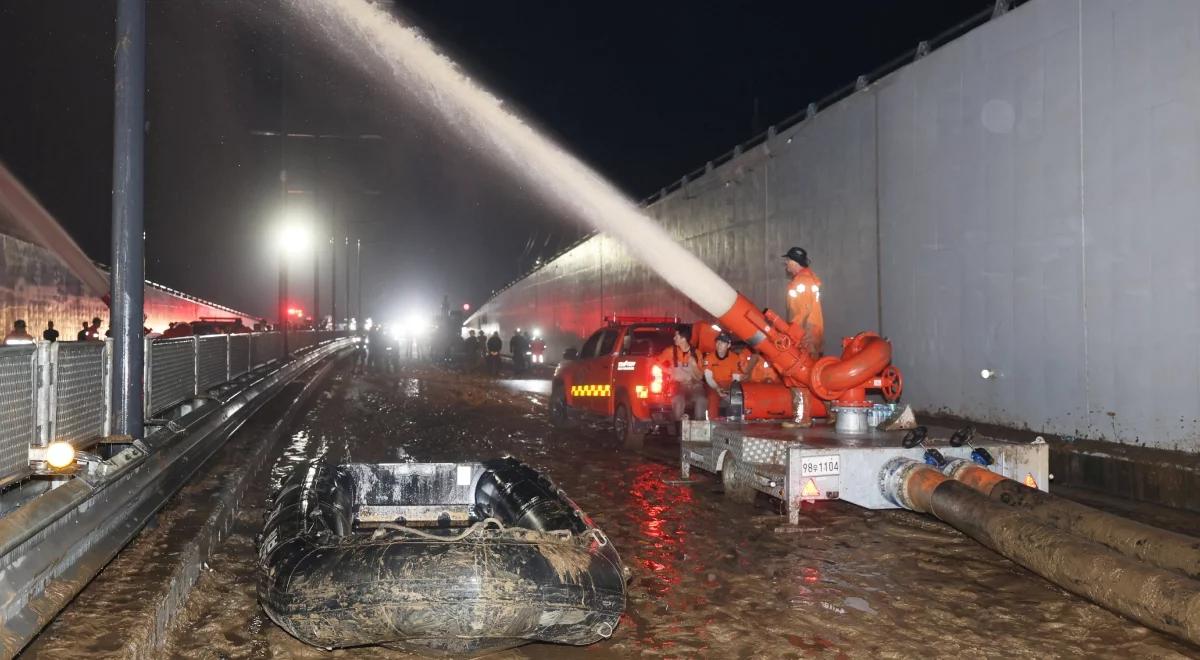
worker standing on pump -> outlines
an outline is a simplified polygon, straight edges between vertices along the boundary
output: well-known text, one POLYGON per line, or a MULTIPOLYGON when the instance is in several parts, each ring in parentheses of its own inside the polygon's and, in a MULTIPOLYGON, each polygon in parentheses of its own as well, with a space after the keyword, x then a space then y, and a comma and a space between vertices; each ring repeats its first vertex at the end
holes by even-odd
POLYGON ((690 345, 691 328, 686 325, 677 325, 673 337, 673 345, 661 351, 657 358, 664 369, 670 374, 673 390, 672 407, 675 420, 681 420, 685 412, 693 419, 703 419, 706 402, 699 359, 690 345))
POLYGON ((787 292, 790 323, 802 333, 800 347, 806 350, 814 358, 820 356, 822 351, 824 326, 820 297, 821 281, 810 269, 806 251, 799 247, 791 247, 784 256, 787 274, 791 277, 787 292))
POLYGON ((713 419, 726 415, 723 411, 728 408, 731 387, 734 382, 742 380, 747 369, 747 359, 731 350, 733 341, 730 333, 722 332, 715 338, 715 352, 705 354, 703 358, 703 372, 705 381, 708 386, 707 395, 708 417, 713 419))

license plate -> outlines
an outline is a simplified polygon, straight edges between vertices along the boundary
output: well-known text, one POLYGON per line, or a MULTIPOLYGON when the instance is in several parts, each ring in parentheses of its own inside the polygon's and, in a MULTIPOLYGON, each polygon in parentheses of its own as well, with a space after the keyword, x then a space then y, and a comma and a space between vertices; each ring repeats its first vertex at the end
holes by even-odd
POLYGON ((801 476, 824 476, 839 475, 840 471, 840 455, 828 455, 826 456, 810 456, 801 458, 801 476))

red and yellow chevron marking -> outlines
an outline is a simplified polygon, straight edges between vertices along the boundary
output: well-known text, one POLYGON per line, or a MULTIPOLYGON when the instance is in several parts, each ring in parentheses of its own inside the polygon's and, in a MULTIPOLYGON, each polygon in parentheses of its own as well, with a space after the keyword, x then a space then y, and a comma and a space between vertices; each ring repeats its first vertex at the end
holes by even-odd
POLYGON ((575 397, 606 397, 611 396, 611 385, 607 384, 596 384, 594 385, 573 385, 571 388, 571 394, 575 397))

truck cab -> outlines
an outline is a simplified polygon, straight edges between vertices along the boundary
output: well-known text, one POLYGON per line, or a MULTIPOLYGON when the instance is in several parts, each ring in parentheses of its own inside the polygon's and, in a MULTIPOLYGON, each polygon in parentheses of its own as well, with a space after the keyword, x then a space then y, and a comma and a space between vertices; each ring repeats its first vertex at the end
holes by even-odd
POLYGON ((674 432, 676 420, 672 414, 670 386, 665 380, 667 375, 657 361, 659 353, 670 346, 677 322, 675 318, 618 316, 608 318, 605 325, 590 335, 577 352, 568 350, 554 373, 549 408, 550 421, 557 427, 571 427, 584 419, 610 422, 615 436, 627 445, 638 445, 646 434, 656 429, 674 432))

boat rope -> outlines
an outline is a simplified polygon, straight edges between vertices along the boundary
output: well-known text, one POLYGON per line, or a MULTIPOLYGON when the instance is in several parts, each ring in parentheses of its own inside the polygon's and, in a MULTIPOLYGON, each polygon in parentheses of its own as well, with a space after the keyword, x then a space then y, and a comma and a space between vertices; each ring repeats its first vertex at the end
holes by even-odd
POLYGON ((450 541, 459 541, 486 529, 490 523, 502 531, 506 528, 498 518, 490 517, 475 523, 459 534, 452 536, 446 536, 425 532, 418 529, 394 523, 382 523, 377 526, 381 528, 400 532, 427 539, 445 542, 450 541))

